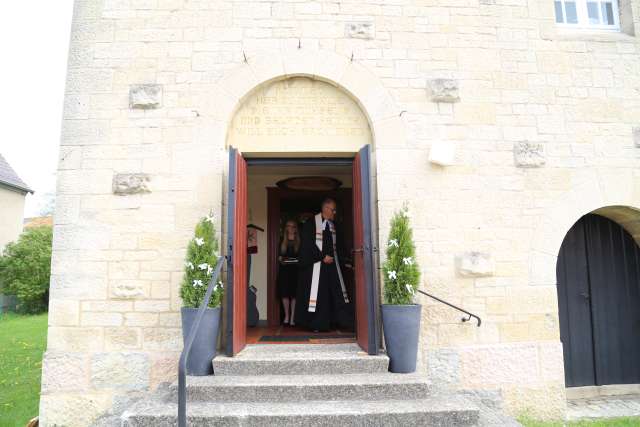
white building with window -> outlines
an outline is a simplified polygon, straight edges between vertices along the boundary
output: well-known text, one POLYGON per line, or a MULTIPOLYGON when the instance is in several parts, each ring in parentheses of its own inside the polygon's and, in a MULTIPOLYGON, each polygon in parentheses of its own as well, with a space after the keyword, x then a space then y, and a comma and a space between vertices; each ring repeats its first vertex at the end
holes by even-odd
MULTIPOLYGON (((482 317, 482 325, 461 321, 457 311, 420 295, 417 301, 423 305, 418 370, 439 390, 463 392, 489 400, 509 414, 557 420, 565 416, 567 396, 612 385, 628 391, 640 384, 640 295, 637 260, 640 231, 640 15, 640 0, 436 1, 400 0, 297 1, 183 0, 76 0, 69 58, 55 210, 48 341, 44 362, 40 414, 42 425, 90 425, 101 417, 118 425, 125 410, 175 378, 182 345, 179 292, 186 247, 198 219, 213 211, 227 253, 230 225, 245 221, 275 232, 258 233, 258 252, 251 263, 250 284, 256 288, 259 320, 268 326, 280 318, 271 282, 276 258, 269 248, 278 235, 278 214, 304 208, 275 184, 287 178, 311 175, 338 180, 341 213, 361 207, 376 249, 352 246, 353 254, 372 251, 375 262, 382 261, 392 212, 408 203, 424 290, 482 317), (370 154, 370 175, 356 174, 363 145, 370 154), (371 206, 350 204, 365 189, 370 189, 371 206), (239 153, 230 171, 229 154, 239 153), (228 211, 228 200, 236 200, 236 210, 228 211)), ((237 319, 223 331, 240 355, 254 333, 237 319)), ((226 290, 247 291, 238 273, 226 290)), ((357 229, 362 223, 345 218, 343 225, 357 229)), ((374 312, 382 301, 375 300, 365 308, 374 312)), ((373 321, 367 330, 382 333, 373 321)))
POLYGON ((22 232, 23 228, 24 208, 26 194, 34 192, 22 180, 0 153, 0 256, 6 245, 6 244, 17 240, 22 232))

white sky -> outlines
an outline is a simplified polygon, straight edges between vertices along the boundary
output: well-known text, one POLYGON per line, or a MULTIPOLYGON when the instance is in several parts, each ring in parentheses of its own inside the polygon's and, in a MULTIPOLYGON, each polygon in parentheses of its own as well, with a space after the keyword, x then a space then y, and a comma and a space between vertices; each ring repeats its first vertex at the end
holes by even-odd
POLYGON ((37 215, 50 194, 55 193, 55 175, 59 145, 66 69, 73 4, 73 0, 21 0, 17 1, 3 1, 0 17, 0 47, 2 55, 0 65, 0 151, 17 173, 36 193, 26 197, 25 217, 37 215))

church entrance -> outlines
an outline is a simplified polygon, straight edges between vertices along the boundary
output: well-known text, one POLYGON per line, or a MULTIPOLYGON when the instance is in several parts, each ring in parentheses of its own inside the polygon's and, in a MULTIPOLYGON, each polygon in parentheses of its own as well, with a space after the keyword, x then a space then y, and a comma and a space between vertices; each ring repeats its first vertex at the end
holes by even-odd
POLYGON ((231 148, 229 156, 228 217, 228 245, 227 291, 225 309, 227 355, 236 355, 247 343, 339 343, 356 342, 370 354, 377 354, 380 345, 379 306, 375 238, 376 227, 372 194, 371 157, 370 145, 366 145, 356 155, 336 157, 244 157, 237 149, 231 148), (344 285, 350 301, 349 315, 354 326, 352 330, 338 329, 320 333, 283 324, 285 311, 281 285, 278 281, 280 248, 287 223, 295 223, 300 229, 306 221, 313 221, 326 196, 336 200, 336 215, 334 222, 340 234, 342 253, 340 263, 344 285))
POLYGON ((582 217, 568 232, 560 249, 557 265, 557 282, 561 340, 563 345, 566 387, 618 384, 640 384, 640 249, 631 235, 621 226, 612 220, 596 214, 589 214, 582 217))

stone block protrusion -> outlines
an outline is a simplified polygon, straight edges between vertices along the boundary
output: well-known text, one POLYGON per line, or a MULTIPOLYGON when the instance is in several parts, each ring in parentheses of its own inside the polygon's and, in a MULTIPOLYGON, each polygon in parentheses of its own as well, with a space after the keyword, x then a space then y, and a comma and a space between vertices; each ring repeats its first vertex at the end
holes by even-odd
POLYGON ((427 91, 430 97, 433 102, 454 103, 460 101, 459 92, 459 84, 457 80, 453 79, 448 79, 440 78, 438 79, 433 79, 428 82, 427 91))
POLYGON ((490 254, 486 253, 471 251, 473 252, 467 252, 456 257, 456 265, 458 274, 463 277, 485 277, 494 275, 495 268, 493 260, 490 254))
POLYGON ((632 128, 632 134, 635 147, 640 147, 640 126, 639 126, 632 128))
POLYGON ((136 85, 131 85, 129 93, 129 105, 131 109, 156 109, 161 107, 163 90, 162 85, 156 84, 140 84, 136 85))
POLYGON ((147 295, 148 293, 145 289, 144 282, 140 281, 132 280, 123 280, 113 286, 111 292, 113 297, 117 298, 126 299, 133 299, 147 295))
POLYGON ((125 195, 141 193, 147 193, 151 192, 147 184, 150 180, 149 174, 141 173, 121 173, 119 174, 115 174, 113 178, 113 193, 117 195, 125 195))
POLYGON ((544 146, 542 143, 536 143, 525 141, 515 143, 514 148, 514 159, 516 167, 531 168, 542 167, 546 161, 544 146))
POLYGON ((429 154, 429 161, 434 164, 442 166, 452 166, 455 162, 455 151, 456 149, 454 141, 437 141, 432 144, 429 154))
POLYGON ((369 39, 373 39, 375 36, 375 30, 373 22, 350 22, 345 24, 345 36, 350 38, 369 39))

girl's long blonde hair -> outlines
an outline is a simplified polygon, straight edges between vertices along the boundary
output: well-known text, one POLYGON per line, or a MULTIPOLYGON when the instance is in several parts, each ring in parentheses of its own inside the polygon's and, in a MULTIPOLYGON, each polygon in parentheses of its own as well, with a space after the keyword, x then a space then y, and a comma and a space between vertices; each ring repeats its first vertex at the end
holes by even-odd
POLYGON ((286 253, 288 241, 288 236, 287 227, 289 223, 293 224, 295 228, 294 247, 296 254, 299 250, 300 246, 300 239, 298 227, 296 221, 292 220, 288 220, 285 224, 284 229, 283 236, 282 240, 280 244, 280 250, 281 254, 286 253))

